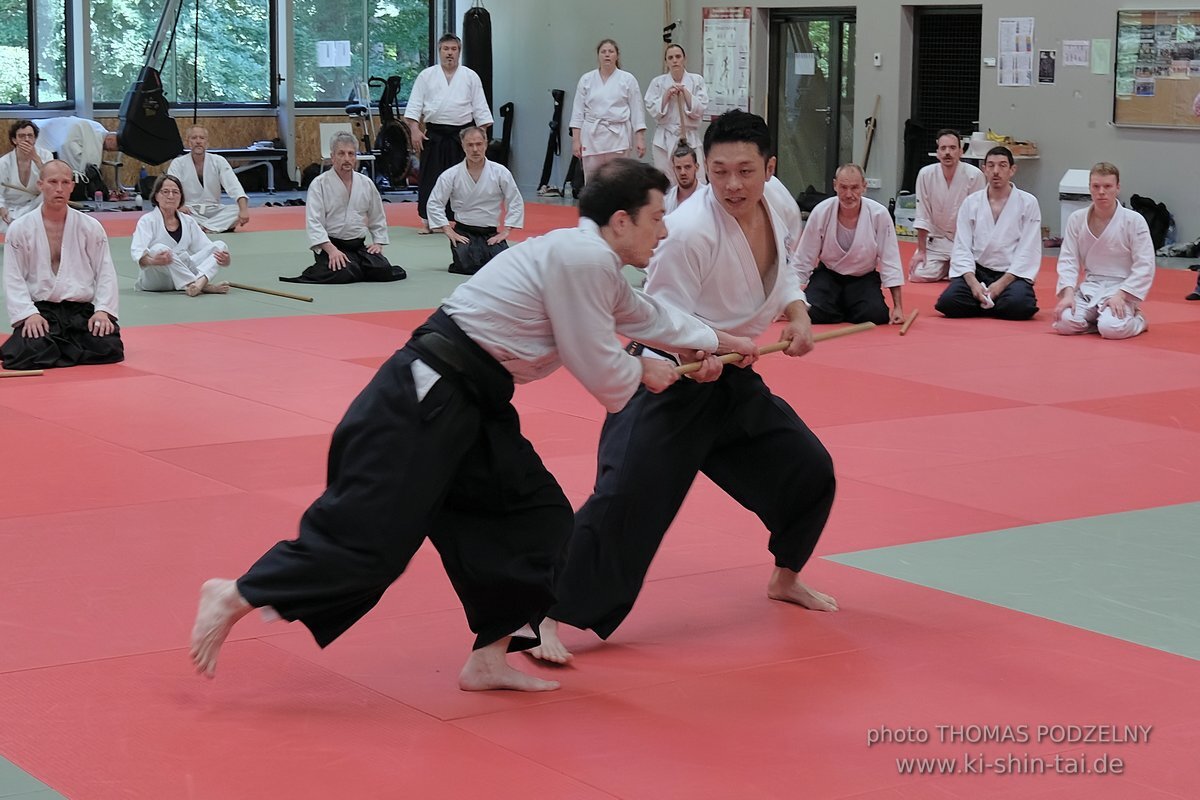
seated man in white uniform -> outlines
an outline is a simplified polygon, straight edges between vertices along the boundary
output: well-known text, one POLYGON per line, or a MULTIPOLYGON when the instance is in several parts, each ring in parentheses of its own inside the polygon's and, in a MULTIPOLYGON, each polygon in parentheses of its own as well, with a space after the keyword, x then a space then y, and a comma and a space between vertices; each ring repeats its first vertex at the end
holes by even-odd
POLYGON ((1039 204, 1034 196, 1015 187, 1010 180, 1017 170, 1009 148, 998 146, 988 151, 982 168, 988 182, 987 190, 970 195, 960 207, 950 271, 950 284, 936 302, 935 308, 946 317, 988 316, 1009 320, 1031 319, 1038 311, 1033 285, 1041 263, 1041 221, 1039 204))
POLYGON ((363 281, 384 282, 405 279, 406 273, 401 267, 392 265, 382 253, 382 246, 389 243, 386 217, 378 190, 370 178, 356 171, 358 142, 353 135, 343 131, 330 138, 332 168, 312 181, 306 199, 306 230, 316 261, 296 278, 279 278, 284 282, 338 284, 363 281), (365 243, 369 231, 373 244, 365 243))
POLYGON ((1101 161, 1091 168, 1089 177, 1090 207, 1075 211, 1068 220, 1058 261, 1058 302, 1055 312, 1054 330, 1061 334, 1099 333, 1104 339, 1124 339, 1139 335, 1149 327, 1138 305, 1146 299, 1155 274, 1155 253, 1149 228, 1143 215, 1119 205, 1118 196, 1120 188, 1118 167, 1101 161))
POLYGON ((192 297, 205 293, 228 293, 229 284, 214 281, 217 272, 231 263, 231 256, 224 241, 211 241, 191 215, 179 213, 186 196, 181 181, 173 175, 165 174, 157 177, 150 198, 154 208, 139 219, 131 244, 131 257, 140 268, 135 288, 144 292, 181 291, 192 297))
POLYGON ((187 131, 186 140, 190 153, 175 158, 168 167, 167 173, 179 179, 188 202, 180 211, 193 217, 206 232, 231 232, 249 222, 248 199, 233 169, 224 157, 208 152, 208 132, 204 127, 194 125, 187 131), (222 188, 237 205, 222 205, 220 199, 222 188))
POLYGON ((879 325, 903 322, 902 289, 904 278, 894 224, 886 207, 862 195, 866 188, 865 177, 859 165, 850 163, 837 168, 833 185, 837 196, 821 201, 810 213, 797 249, 797 264, 810 308, 809 315, 814 324, 872 322, 879 325), (892 301, 890 314, 881 292, 881 287, 889 289, 892 301))
POLYGON ((910 264, 910 280, 914 282, 933 282, 947 280, 957 222, 959 208, 967 196, 985 187, 986 183, 982 172, 976 166, 961 162, 962 153, 960 136, 956 131, 945 129, 938 132, 936 139, 938 163, 927 165, 920 170, 916 182, 917 205, 914 226, 917 231, 917 247, 910 264))
POLYGON ((675 180, 670 190, 664 199, 664 203, 667 213, 671 213, 684 201, 695 193, 699 185, 697 156, 695 150, 685 145, 680 145, 674 151, 671 158, 671 165, 675 180))
POLYGON ((125 357, 117 323, 118 297, 117 275, 111 259, 107 237, 100 223, 67 205, 75 183, 69 165, 53 159, 44 165, 38 184, 43 200, 41 207, 13 222, 6 235, 3 267, 7 311, 14 330, 12 335, 0 346, 0 361, 7 370, 35 369, 120 362, 125 357))
POLYGON ((443 172, 437 181, 430 196, 428 208, 428 221, 431 229, 440 230, 449 238, 453 260, 448 271, 457 274, 473 274, 508 247, 507 238, 511 229, 524 227, 524 203, 511 172, 503 165, 487 160, 486 151, 488 143, 486 133, 480 127, 470 127, 460 132, 460 139, 467 158, 443 172), (446 217, 447 204, 453 210, 455 222, 451 223, 446 217), (503 212, 504 228, 498 228, 503 212))
POLYGON ((103 162, 104 152, 118 152, 117 134, 109 131, 96 121, 74 116, 45 118, 39 122, 39 145, 55 154, 57 158, 67 163, 73 171, 76 181, 83 183, 90 177, 96 180, 100 179, 99 168, 103 162), (89 166, 94 173, 89 176, 89 166))
POLYGON ((41 202, 41 195, 37 188, 37 183, 43 164, 51 160, 53 156, 49 151, 36 145, 38 129, 33 121, 22 119, 14 122, 10 128, 9 136, 13 149, 0 158, 0 233, 4 233, 11 222, 38 207, 41 202))

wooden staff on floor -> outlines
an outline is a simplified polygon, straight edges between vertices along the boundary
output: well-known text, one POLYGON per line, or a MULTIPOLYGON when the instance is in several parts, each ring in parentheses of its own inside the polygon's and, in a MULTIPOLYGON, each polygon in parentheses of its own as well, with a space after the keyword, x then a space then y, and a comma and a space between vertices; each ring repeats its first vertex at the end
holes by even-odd
POLYGON ((904 336, 915 321, 919 313, 919 309, 914 309, 908 316, 900 328, 899 335, 904 336))
POLYGON ((42 370, 0 370, 0 378, 8 378, 25 377, 42 376, 45 372, 42 370))
POLYGON ((310 303, 314 301, 312 297, 271 289, 238 283, 232 282, 228 282, 230 287, 244 290, 257 292, 310 303))
MULTIPOLYGON (((814 343, 862 332, 877 327, 871 322, 865 322, 819 333, 813 336, 814 343)), ((791 341, 781 341, 757 349, 760 356, 785 350, 790 346, 791 341)), ((677 374, 684 375, 698 371, 704 362, 692 362, 675 367, 677 374)), ((722 364, 734 363, 742 359, 742 355, 735 353, 729 353, 718 357, 722 364)))

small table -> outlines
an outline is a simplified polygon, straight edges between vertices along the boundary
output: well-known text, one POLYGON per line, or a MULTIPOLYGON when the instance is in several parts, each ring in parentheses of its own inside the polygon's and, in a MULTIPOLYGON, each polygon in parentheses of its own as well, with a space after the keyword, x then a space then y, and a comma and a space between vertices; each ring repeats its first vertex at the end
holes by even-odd
POLYGON ((267 169, 267 185, 269 193, 275 194, 273 162, 283 162, 286 170, 286 162, 288 154, 287 149, 271 148, 229 148, 227 149, 212 149, 208 152, 220 155, 231 162, 248 162, 234 168, 235 173, 240 173, 254 168, 263 167, 267 169))

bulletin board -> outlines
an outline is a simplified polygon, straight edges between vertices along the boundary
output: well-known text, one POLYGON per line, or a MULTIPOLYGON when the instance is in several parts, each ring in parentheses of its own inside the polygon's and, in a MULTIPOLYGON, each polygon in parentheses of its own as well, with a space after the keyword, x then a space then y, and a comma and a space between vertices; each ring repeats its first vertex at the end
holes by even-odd
POLYGON ((1117 41, 1116 47, 1113 122, 1118 125, 1200 129, 1200 10, 1171 9, 1167 10, 1123 10, 1118 12, 1117 41))

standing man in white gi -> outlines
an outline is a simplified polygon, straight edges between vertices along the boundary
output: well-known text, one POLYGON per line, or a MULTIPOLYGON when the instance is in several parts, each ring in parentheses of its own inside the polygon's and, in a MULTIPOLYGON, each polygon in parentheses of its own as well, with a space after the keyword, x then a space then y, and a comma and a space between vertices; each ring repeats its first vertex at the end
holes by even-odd
POLYGON ((477 639, 458 679, 461 690, 549 691, 560 685, 519 672, 507 663, 506 653, 538 645, 538 626, 553 599, 553 565, 571 531, 571 505, 522 432, 511 400, 515 384, 538 380, 564 365, 610 412, 620 410, 641 385, 660 393, 678 378, 671 362, 634 358, 623 351, 617 335, 640 337, 662 347, 700 348, 706 369, 720 369, 712 351, 737 351, 752 360, 757 352, 752 341, 718 332, 694 318, 630 289, 621 265, 645 266, 664 235, 662 198, 667 178, 648 165, 624 160, 606 166, 581 193, 579 226, 531 239, 497 256, 496 263, 460 285, 402 349, 384 363, 333 432, 327 489, 302 517, 298 539, 278 543, 238 580, 212 579, 203 585, 190 653, 199 672, 212 676, 221 646, 235 622, 255 607, 304 623, 324 648, 369 611, 402 572, 428 535, 439 553, 477 639))
POLYGON ((105 231, 99 222, 67 206, 75 182, 69 164, 53 159, 44 164, 38 184, 43 199, 41 207, 15 221, 6 234, 3 269, 7 310, 14 333, 0 347, 0 362, 9 370, 53 368, 87 364, 103 364, 123 361, 124 352, 117 322, 118 285, 105 231))
POLYGON ((13 149, 0 158, 0 229, 0 233, 4 233, 12 221, 37 208, 41 201, 41 193, 36 189, 42 166, 53 158, 52 153, 44 148, 36 145, 38 129, 32 120, 21 119, 14 122, 10 128, 9 136, 13 149))
POLYGON ((671 171, 674 177, 674 182, 664 201, 667 213, 671 213, 683 202, 694 194, 700 185, 698 174, 698 163, 695 149, 687 146, 679 145, 675 150, 671 159, 671 171))
POLYGON ((316 262, 295 278, 280 278, 281 281, 299 283, 342 284, 364 281, 383 282, 405 279, 406 274, 402 268, 391 264, 382 253, 382 247, 389 243, 387 222, 379 192, 371 179, 357 171, 357 141, 352 134, 343 131, 332 135, 330 142, 332 168, 311 181, 306 200, 306 230, 316 262), (372 240, 371 245, 365 244, 368 232, 372 240))
POLYGON ((1155 274, 1155 253, 1149 228, 1143 215, 1120 205, 1118 198, 1120 187, 1119 169, 1109 162, 1099 162, 1090 169, 1089 190, 1093 202, 1088 208, 1075 211, 1068 219, 1057 264, 1058 280, 1058 299, 1053 327, 1058 334, 1099 333, 1104 339, 1127 339, 1143 333, 1149 327, 1138 305, 1146 299, 1155 274))
POLYGON ((878 325, 903 323, 902 290, 904 276, 894 224, 885 206, 863 196, 866 186, 864 174, 859 166, 851 163, 838 167, 833 185, 836 195, 819 203, 808 216, 797 254, 797 265, 810 307, 809 314, 814 324, 872 322, 878 325), (881 287, 888 289, 892 300, 891 312, 883 300, 881 287))
POLYGON ((959 209, 967 196, 984 188, 986 184, 982 171, 970 164, 962 162, 961 140, 958 132, 948 129, 939 130, 936 138, 938 163, 927 165, 919 171, 916 182, 916 217, 914 225, 917 231, 917 248, 910 262, 910 281, 915 282, 934 282, 947 280, 959 209))
POLYGON ((38 144, 55 154, 58 159, 67 163, 73 171, 77 181, 88 174, 88 167, 94 167, 98 178, 104 152, 116 152, 118 148, 117 134, 106 129, 99 122, 75 116, 45 118, 40 121, 38 144))
POLYGON ((473 274, 508 247, 507 238, 511 229, 521 229, 524 223, 524 202, 511 172, 502 165, 486 159, 487 142, 486 132, 476 126, 463 130, 460 136, 466 159, 441 174, 430 196, 429 220, 430 228, 443 232, 449 240, 453 259, 448 271, 458 274, 473 274), (455 223, 449 221, 445 212, 447 205, 454 211, 455 223), (504 228, 498 228, 502 213, 504 220, 504 228))
MULTIPOLYGON (((774 395, 753 368, 704 367, 691 380, 680 381, 662 393, 640 390, 623 410, 609 414, 602 429, 594 492, 576 514, 574 530, 556 581, 558 599, 541 628, 543 642, 531 656, 564 664, 572 656, 558 636, 557 622, 594 630, 603 639, 611 635, 633 608, 651 561, 699 471, 764 521, 775 565, 766 585, 767 597, 815 610, 836 611, 836 600, 805 585, 799 578, 822 532, 832 506, 836 485, 832 461, 824 446, 786 403, 774 395)), ((668 238, 653 253, 646 290, 650 297, 689 312, 711 325, 750 338, 761 335, 782 313, 787 319, 778 339, 787 343, 786 356, 802 356, 814 347, 804 296, 790 258, 796 234, 767 184, 775 168, 769 129, 761 117, 734 109, 712 121, 705 134, 704 146, 709 184, 667 218, 668 238)), ((636 342, 630 347, 645 356, 673 365, 673 354, 636 342)))
POLYGON ((988 182, 987 190, 970 195, 960 207, 950 270, 951 282, 936 302, 935 308, 946 317, 988 316, 1008 320, 1031 319, 1038 311, 1033 285, 1041 264, 1041 219, 1038 201, 1034 196, 1015 187, 1012 182, 1016 167, 1011 151, 1002 145, 988 151, 982 168, 988 182))
POLYGON ((420 181, 418 191, 418 213, 426 233, 430 232, 427 208, 429 196, 442 172, 464 159, 464 155, 458 135, 466 127, 477 126, 485 130, 494 122, 478 73, 460 64, 462 42, 456 35, 447 33, 438 40, 439 63, 423 70, 414 83, 405 111, 405 118, 410 130, 412 146, 420 156, 420 181))
POLYGON ((188 200, 180 213, 190 213, 205 231, 211 233, 231 232, 249 223, 250 218, 247 195, 229 162, 222 156, 208 152, 208 131, 201 126, 195 125, 187 130, 186 143, 190 152, 173 159, 166 173, 179 179, 188 200), (235 206, 222 205, 220 199, 222 189, 236 202, 235 206))

